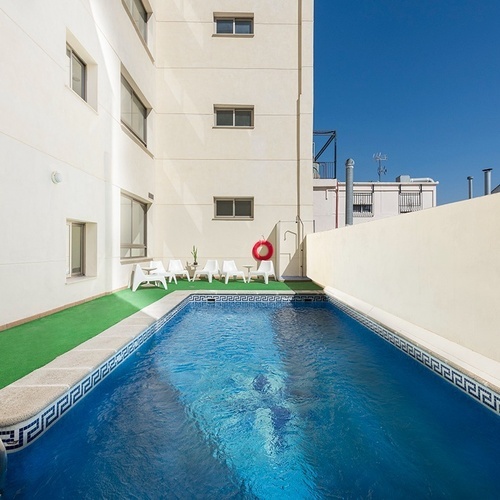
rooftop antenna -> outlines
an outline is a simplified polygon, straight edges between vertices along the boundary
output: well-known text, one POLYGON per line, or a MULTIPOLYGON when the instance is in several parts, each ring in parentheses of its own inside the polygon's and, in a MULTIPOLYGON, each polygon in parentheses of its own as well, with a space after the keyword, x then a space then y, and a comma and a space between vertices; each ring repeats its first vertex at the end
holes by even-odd
POLYGON ((377 162, 378 162, 378 167, 377 171, 379 179, 379 183, 381 180, 381 175, 384 174, 384 176, 387 172, 387 169, 382 165, 382 161, 386 161, 388 158, 386 154, 383 154, 379 152, 380 153, 376 153, 373 155, 373 159, 377 162))

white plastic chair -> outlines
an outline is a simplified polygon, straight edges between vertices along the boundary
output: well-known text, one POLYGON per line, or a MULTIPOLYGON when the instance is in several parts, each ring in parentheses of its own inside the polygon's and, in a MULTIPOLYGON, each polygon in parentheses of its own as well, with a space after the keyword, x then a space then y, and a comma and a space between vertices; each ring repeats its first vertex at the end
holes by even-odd
POLYGON ((234 259, 229 261, 223 261, 221 277, 225 277, 225 284, 227 284, 230 277, 236 278, 241 277, 246 284, 244 272, 238 269, 236 265, 234 259))
POLYGON ((255 271, 250 271, 248 279, 249 283, 252 277, 256 277, 263 276, 265 284, 268 284, 269 277, 273 276, 276 281, 276 277, 272 260, 267 261, 261 261, 259 268, 255 271))
POLYGON ((160 274, 164 276, 169 279, 169 283, 171 283, 173 278, 175 284, 177 284, 177 280, 175 274, 172 272, 166 270, 164 266, 162 261, 151 261, 151 267, 156 268, 154 273, 160 274))
POLYGON ((181 261, 182 260, 177 260, 173 259, 169 261, 168 272, 172 272, 174 276, 180 275, 181 276, 185 276, 189 282, 190 278, 188 270, 184 267, 181 261))
POLYGON ((219 275, 220 273, 219 266, 217 260, 207 260, 207 261, 203 269, 195 271, 193 278, 193 280, 201 276, 206 275, 210 284, 214 275, 219 275))
POLYGON ((165 290, 167 286, 165 276, 155 273, 146 274, 139 264, 136 264, 134 267, 132 283, 132 291, 135 292, 141 283, 153 283, 156 285, 157 282, 161 282, 165 290))

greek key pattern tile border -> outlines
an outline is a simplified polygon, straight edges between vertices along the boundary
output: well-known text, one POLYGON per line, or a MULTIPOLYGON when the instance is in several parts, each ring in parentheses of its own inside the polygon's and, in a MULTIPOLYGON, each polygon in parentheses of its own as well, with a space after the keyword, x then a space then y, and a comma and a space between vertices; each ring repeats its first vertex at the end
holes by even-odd
POLYGON ((175 316, 190 303, 211 302, 225 303, 230 302, 244 302, 248 303, 263 302, 268 303, 326 301, 326 297, 322 294, 298 294, 290 295, 268 294, 192 294, 181 302, 170 311, 142 332, 135 338, 78 383, 45 409, 35 416, 19 425, 0 429, 0 436, 7 451, 15 451, 27 446, 39 437, 71 408, 94 388, 116 368, 175 316))
POLYGON ((283 294, 237 294, 222 293, 218 294, 193 294, 188 299, 192 302, 202 302, 231 303, 229 302, 242 303, 272 303, 295 302, 325 302, 329 299, 322 293, 283 294))
POLYGON ((328 300, 339 309, 393 345, 455 386, 500 416, 500 394, 469 376, 461 372, 456 368, 387 329, 336 299, 328 296, 328 300))

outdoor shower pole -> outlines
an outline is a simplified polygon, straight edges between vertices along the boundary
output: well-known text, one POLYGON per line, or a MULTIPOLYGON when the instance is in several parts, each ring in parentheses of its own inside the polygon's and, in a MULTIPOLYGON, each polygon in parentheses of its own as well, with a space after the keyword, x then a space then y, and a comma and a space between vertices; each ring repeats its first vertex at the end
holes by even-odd
POLYGON ((468 198, 471 199, 473 198, 473 178, 472 176, 468 176, 467 178, 468 182, 468 198))
POLYGON ((345 222, 346 226, 353 224, 353 177, 354 163, 355 163, 353 159, 347 159, 345 164, 346 170, 346 199, 345 222))

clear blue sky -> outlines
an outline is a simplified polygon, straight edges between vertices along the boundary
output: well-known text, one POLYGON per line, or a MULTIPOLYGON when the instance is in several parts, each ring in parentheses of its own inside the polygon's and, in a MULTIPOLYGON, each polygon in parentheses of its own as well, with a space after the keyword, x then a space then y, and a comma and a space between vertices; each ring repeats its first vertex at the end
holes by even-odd
MULTIPOLYGON (((438 205, 468 198, 467 176, 474 176, 474 197, 484 194, 483 168, 492 168, 492 189, 500 183, 500 0, 315 0, 315 65, 314 130, 337 130, 337 153, 338 179, 345 180, 345 159, 355 159, 354 181, 378 180, 377 164, 373 159, 373 153, 382 152, 388 156, 385 166, 388 171, 381 180, 394 181, 399 174, 408 174, 412 177, 430 177, 438 181, 438 205)), ((333 161, 333 147, 321 155, 321 161, 333 161)), ((316 152, 325 140, 316 139, 316 152)))

